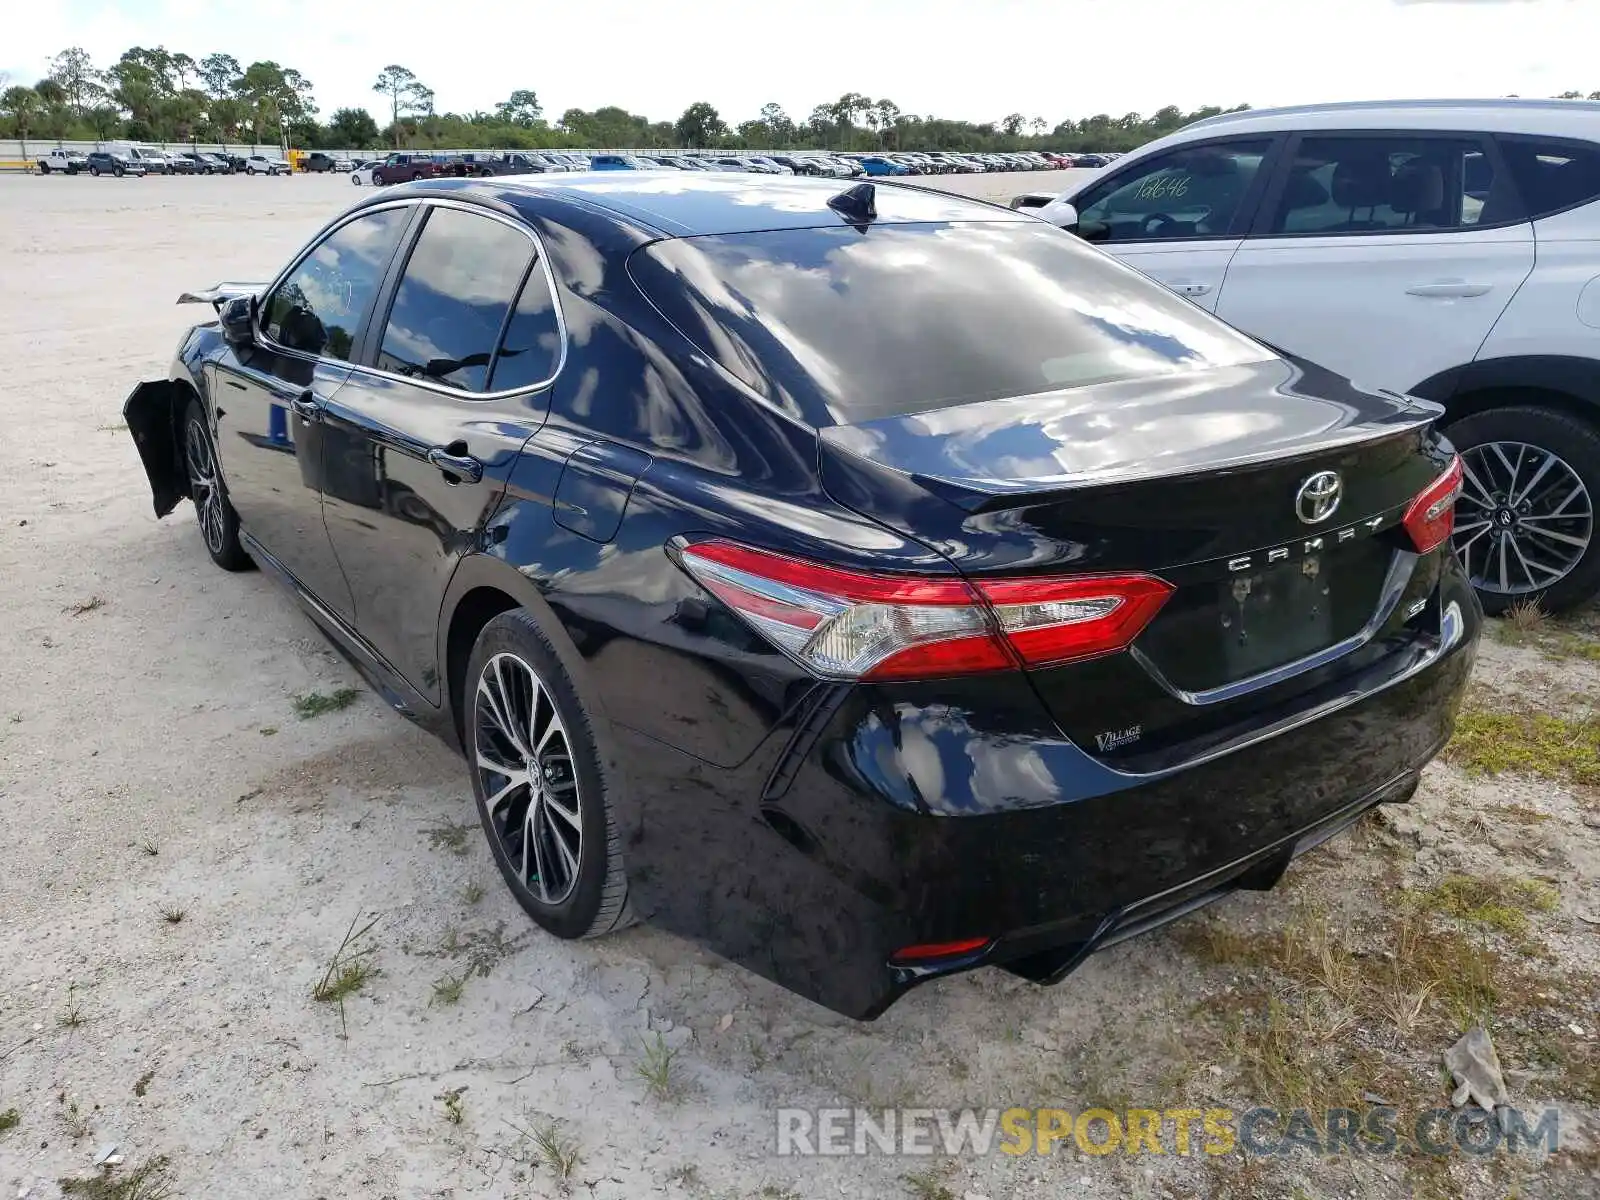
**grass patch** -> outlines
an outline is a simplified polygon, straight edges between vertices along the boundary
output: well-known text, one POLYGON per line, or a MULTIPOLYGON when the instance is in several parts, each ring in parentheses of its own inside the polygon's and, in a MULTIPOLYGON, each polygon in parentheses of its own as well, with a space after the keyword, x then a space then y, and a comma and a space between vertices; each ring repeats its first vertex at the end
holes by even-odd
POLYGON ((312 999, 317 1002, 337 1004, 341 1021, 341 1037, 348 1038, 344 1001, 364 988, 379 972, 372 960, 377 950, 366 939, 380 918, 376 914, 364 924, 360 924, 362 914, 358 912, 328 964, 323 975, 311 991, 312 999))
POLYGON ((186 915, 185 910, 174 907, 168 907, 161 910, 161 916, 164 922, 171 925, 176 925, 182 923, 186 915))
POLYGON ((563 1191, 567 1189, 568 1183, 582 1159, 582 1151, 577 1140, 564 1136, 558 1122, 550 1121, 538 1125, 526 1135, 532 1143, 537 1160, 545 1165, 555 1177, 563 1191))
POLYGON ((69 1030, 75 1030, 85 1024, 87 1019, 77 999, 74 985, 69 985, 67 1007, 57 1018, 58 1027, 69 1030))
POLYGON ((63 1096, 63 1107, 59 1115, 63 1126, 73 1140, 82 1140, 92 1132, 92 1126, 89 1114, 84 1112, 76 1099, 68 1100, 63 1096))
POLYGON ((438 1094, 435 1098, 441 1101, 444 1119, 450 1124, 459 1125, 464 1122, 464 1106, 462 1098, 466 1088, 464 1084, 462 1087, 448 1090, 444 1093, 438 1094))
POLYGON ((293 711, 299 719, 305 720, 348 708, 360 695, 359 688, 341 688, 330 694, 312 692, 294 696, 292 700, 293 711))
POLYGON ((64 1195, 84 1197, 88 1200, 168 1200, 176 1194, 171 1180, 170 1161, 166 1156, 156 1156, 120 1176, 112 1169, 106 1169, 89 1179, 65 1178, 58 1180, 58 1185, 64 1195))
POLYGON ((475 881, 470 883, 463 889, 462 898, 465 904, 469 906, 474 906, 481 902, 485 894, 485 890, 482 884, 475 881))
POLYGON ((159 855, 159 844, 152 838, 145 838, 140 843, 138 848, 146 857, 155 857, 159 855))
POLYGON ((643 1042, 644 1050, 643 1058, 636 1064, 636 1073, 646 1082, 649 1092, 658 1099, 664 1100, 673 1096, 678 1089, 678 1081, 673 1073, 678 1051, 667 1045, 662 1034, 657 1032, 653 1042, 643 1042))
POLYGON ((147 1093, 150 1085, 154 1079, 156 1072, 152 1069, 141 1075, 134 1085, 133 1090, 136 1097, 144 1097, 147 1093))
POLYGON ((1558 900, 1556 889, 1538 880, 1522 878, 1468 876, 1458 874, 1447 877, 1428 891, 1416 894, 1416 899, 1423 907, 1515 936, 1522 936, 1528 932, 1528 911, 1548 912, 1556 907, 1558 900))
POLYGON ((901 1176, 911 1195, 919 1200, 957 1200, 947 1181, 951 1167, 944 1167, 931 1167, 918 1171, 908 1173, 901 1176))
POLYGON ((14 1107, 0 1112, 0 1133, 6 1132, 17 1127, 21 1122, 20 1112, 14 1107))
POLYGON ((1576 719, 1539 712, 1511 712, 1466 708, 1458 716, 1455 733, 1444 754, 1447 759, 1469 770, 1492 775, 1508 772, 1518 772, 1582 786, 1600 786, 1600 720, 1593 716, 1576 719))

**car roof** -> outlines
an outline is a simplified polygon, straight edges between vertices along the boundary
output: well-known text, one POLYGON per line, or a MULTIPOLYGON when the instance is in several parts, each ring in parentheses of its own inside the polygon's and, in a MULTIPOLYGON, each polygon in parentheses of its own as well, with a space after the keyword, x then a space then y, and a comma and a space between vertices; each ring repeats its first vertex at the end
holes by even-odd
POLYGON ((1430 99, 1345 102, 1291 106, 1221 114, 1192 123, 1169 137, 1181 141, 1200 133, 1271 132, 1286 130, 1406 128, 1580 136, 1593 138, 1600 134, 1600 102, 1506 97, 1483 99, 1430 99))
MULTIPOLYGON (((827 206, 843 189, 840 182, 796 176, 664 171, 633 173, 604 172, 498 179, 492 190, 476 180, 435 181, 418 191, 477 191, 497 199, 514 202, 517 194, 565 199, 610 212, 671 237, 847 225, 846 217, 827 206)), ((875 224, 930 222, 1028 221, 1036 218, 969 198, 914 187, 875 182, 875 224)))

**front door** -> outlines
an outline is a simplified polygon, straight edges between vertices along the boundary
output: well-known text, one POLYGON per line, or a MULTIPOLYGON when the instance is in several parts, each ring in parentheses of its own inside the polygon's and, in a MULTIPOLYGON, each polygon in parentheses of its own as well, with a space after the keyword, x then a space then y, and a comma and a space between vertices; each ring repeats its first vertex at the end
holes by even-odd
POLYGON ((363 364, 323 410, 325 514, 329 535, 354 592, 358 628, 367 641, 422 695, 438 704, 441 694, 437 648, 438 621, 445 588, 461 556, 479 547, 485 526, 501 499, 517 455, 546 418, 549 386, 559 364, 561 343, 551 290, 530 233, 509 221, 451 205, 430 205, 382 324, 369 338, 363 364))
POLYGON ((1522 220, 1506 180, 1496 179, 1489 148, 1470 134, 1332 134, 1301 137, 1273 189, 1257 235, 1246 239, 1231 260, 1216 312, 1242 330, 1370 386, 1407 392, 1435 374, 1470 362, 1534 264, 1532 225, 1522 220))
POLYGON ((323 456, 319 414, 350 376, 349 363, 411 209, 398 207, 370 211, 337 227, 307 251, 262 301, 256 343, 224 358, 216 367, 211 389, 217 448, 228 495, 246 532, 325 605, 347 621, 353 616, 352 598, 329 541, 322 516, 323 456))
POLYGON ((1268 136, 1193 144, 1155 155, 1091 186, 1075 198, 1081 236, 1208 310, 1214 309, 1231 261, 1265 181, 1264 165, 1273 142, 1268 136))

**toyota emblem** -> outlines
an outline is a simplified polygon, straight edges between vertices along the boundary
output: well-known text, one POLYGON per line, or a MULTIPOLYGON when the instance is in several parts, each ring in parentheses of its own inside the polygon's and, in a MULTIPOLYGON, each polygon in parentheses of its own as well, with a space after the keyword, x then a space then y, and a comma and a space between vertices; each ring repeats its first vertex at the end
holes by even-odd
POLYGON ((1312 474, 1303 481, 1296 495, 1295 503, 1297 516, 1305 524, 1318 524, 1330 518, 1338 508, 1342 497, 1342 483, 1339 475, 1330 469, 1312 474))

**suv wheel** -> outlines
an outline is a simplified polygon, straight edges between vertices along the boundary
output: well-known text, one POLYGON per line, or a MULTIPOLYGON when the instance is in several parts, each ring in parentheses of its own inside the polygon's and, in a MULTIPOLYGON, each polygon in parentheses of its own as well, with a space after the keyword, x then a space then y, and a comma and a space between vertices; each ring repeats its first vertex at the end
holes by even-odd
POLYGON ((1551 408, 1521 406, 1484 411, 1454 422, 1445 430, 1461 455, 1466 474, 1457 509, 1454 544, 1487 613, 1498 614, 1517 602, 1536 603, 1550 613, 1566 610, 1591 598, 1600 588, 1600 557, 1595 530, 1595 498, 1600 495, 1600 434, 1593 425, 1551 408))
POLYGON ((609 811, 607 792, 610 784, 590 719, 562 662, 530 613, 520 607, 493 618, 478 636, 467 670, 462 707, 464 742, 479 814, 494 858, 516 899, 541 927, 559 937, 570 939, 600 936, 632 923, 620 838, 609 811))
POLYGON ((186 410, 183 445, 191 497, 207 551, 217 565, 228 571, 249 570, 254 564, 239 540, 239 519, 227 497, 218 467, 214 444, 208 429, 204 411, 198 400, 192 400, 186 410))
POLYGON ((90 175, 97 178, 100 174, 100 168, 96 165, 90 167, 90 175))

